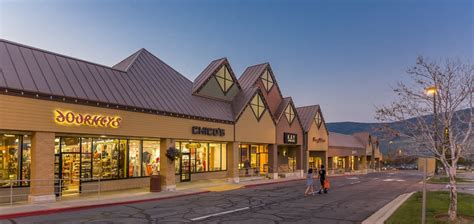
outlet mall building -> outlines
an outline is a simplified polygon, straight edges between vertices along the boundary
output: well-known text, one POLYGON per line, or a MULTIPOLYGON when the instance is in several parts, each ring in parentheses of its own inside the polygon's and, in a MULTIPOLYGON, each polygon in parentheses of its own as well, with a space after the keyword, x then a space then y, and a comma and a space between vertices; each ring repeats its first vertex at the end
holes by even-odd
MULTIPOLYGON (((271 67, 268 63, 248 67, 238 80, 227 59, 223 58, 211 62, 192 82, 145 49, 141 49, 114 66, 109 67, 0 39, 0 196, 9 195, 10 189, 14 190, 15 200, 51 201, 58 195, 92 192, 100 186, 101 191, 146 187, 154 170, 158 170, 162 178, 162 190, 173 190, 179 182, 220 178, 235 182, 244 176, 266 176, 272 178, 291 176, 301 176, 305 169, 327 163, 328 133, 319 105, 296 108, 292 98, 283 96, 271 67), (170 148, 176 148, 180 153, 174 161, 166 156, 170 148)), ((2 196, 1 201, 9 200, 2 196)))

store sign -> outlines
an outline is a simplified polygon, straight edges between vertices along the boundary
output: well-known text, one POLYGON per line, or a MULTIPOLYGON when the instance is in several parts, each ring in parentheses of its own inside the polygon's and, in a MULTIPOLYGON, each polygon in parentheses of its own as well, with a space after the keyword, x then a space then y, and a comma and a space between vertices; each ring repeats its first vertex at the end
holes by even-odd
POLYGON ((325 142, 325 140, 324 139, 320 137, 320 138, 313 137, 313 141, 317 143, 325 142))
POLYGON ((201 127, 197 126, 193 126, 192 129, 192 134, 197 135, 201 135, 218 136, 225 136, 225 131, 224 129, 216 128, 201 127))
POLYGON ((284 143, 287 144, 297 144, 297 134, 289 133, 284 133, 284 143))
POLYGON ((95 114, 79 113, 74 112, 70 111, 54 110, 54 120, 57 124, 64 125, 68 125, 87 126, 94 127, 115 128, 119 128, 122 122, 122 118, 118 116, 112 116, 95 114))

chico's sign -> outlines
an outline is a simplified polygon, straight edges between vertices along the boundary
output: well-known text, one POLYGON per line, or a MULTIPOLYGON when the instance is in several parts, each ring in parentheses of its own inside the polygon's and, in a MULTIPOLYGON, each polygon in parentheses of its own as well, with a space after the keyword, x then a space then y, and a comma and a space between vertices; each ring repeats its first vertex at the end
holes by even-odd
POLYGON ((118 116, 114 116, 102 115, 94 114, 80 113, 69 111, 54 110, 54 120, 57 124, 68 125, 76 125, 96 127, 113 128, 119 128, 122 122, 122 118, 118 116))
POLYGON ((219 136, 225 136, 225 129, 215 128, 201 127, 197 126, 193 126, 192 129, 192 134, 199 135, 219 136))

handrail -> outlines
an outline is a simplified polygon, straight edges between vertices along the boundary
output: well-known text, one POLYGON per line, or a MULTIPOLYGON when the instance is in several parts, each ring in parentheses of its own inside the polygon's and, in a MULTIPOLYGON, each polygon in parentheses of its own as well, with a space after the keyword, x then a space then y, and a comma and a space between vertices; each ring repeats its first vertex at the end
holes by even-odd
POLYGON ((73 178, 51 179, 35 179, 13 180, 0 180, 0 185, 7 183, 9 184, 2 187, 0 187, 0 205, 9 203, 11 207, 14 203, 16 198, 25 197, 29 196, 31 193, 22 193, 22 188, 16 188, 16 187, 26 183, 28 185, 24 188, 34 189, 38 189, 53 188, 53 191, 57 198, 57 200, 62 200, 62 197, 65 196, 80 193, 97 193, 98 200, 100 198, 102 189, 101 184, 102 177, 96 178, 73 178), (67 181, 76 181, 81 184, 78 184, 78 189, 76 190, 67 191, 63 190, 66 185, 64 183, 67 181), (9 193, 5 194, 3 193, 7 191, 2 191, 2 189, 7 189, 8 185, 9 193), (1 201, 6 198, 9 198, 8 202, 3 202, 1 201), (84 183, 87 183, 87 186, 83 186, 84 183))

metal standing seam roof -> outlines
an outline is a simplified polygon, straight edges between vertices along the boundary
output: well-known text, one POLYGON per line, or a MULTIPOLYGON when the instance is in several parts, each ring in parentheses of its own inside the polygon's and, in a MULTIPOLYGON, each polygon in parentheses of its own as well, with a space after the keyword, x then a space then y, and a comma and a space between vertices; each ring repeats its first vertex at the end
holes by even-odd
POLYGON ((233 80, 235 85, 240 89, 241 89, 238 80, 235 75, 227 59, 228 58, 222 58, 213 61, 202 71, 200 75, 195 78, 192 91, 194 95, 195 94, 204 86, 211 77, 221 69, 221 66, 227 65, 227 68, 233 80))
POLYGON ((256 82, 260 76, 262 74, 269 64, 270 63, 263 63, 261 64, 255 65, 247 67, 243 74, 239 77, 238 81, 243 89, 248 88, 249 88, 255 85, 256 82))
POLYGON ((333 132, 329 132, 329 146, 332 147, 337 147, 352 148, 356 148, 365 149, 365 146, 358 141, 355 137, 351 135, 347 135, 333 132))
POLYGON ((291 97, 284 97, 281 102, 279 106, 275 112, 275 116, 277 123, 278 123, 285 112, 286 109, 289 103, 290 104, 293 106, 295 117, 299 123, 302 128, 303 125, 299 115, 297 111, 297 109, 294 105, 293 101, 291 97))
POLYGON ((96 102, 105 104, 120 105, 126 107, 135 107, 139 109, 153 110, 223 121, 233 122, 232 104, 192 95, 193 83, 172 68, 144 49, 140 50, 113 67, 109 67, 58 54, 51 52, 0 39, 0 88, 76 99, 88 102, 96 102))
POLYGON ((304 131, 307 132, 309 131, 316 115, 319 110, 319 105, 310 105, 312 106, 308 106, 298 107, 296 108, 298 116, 300 117, 302 125, 304 131))

